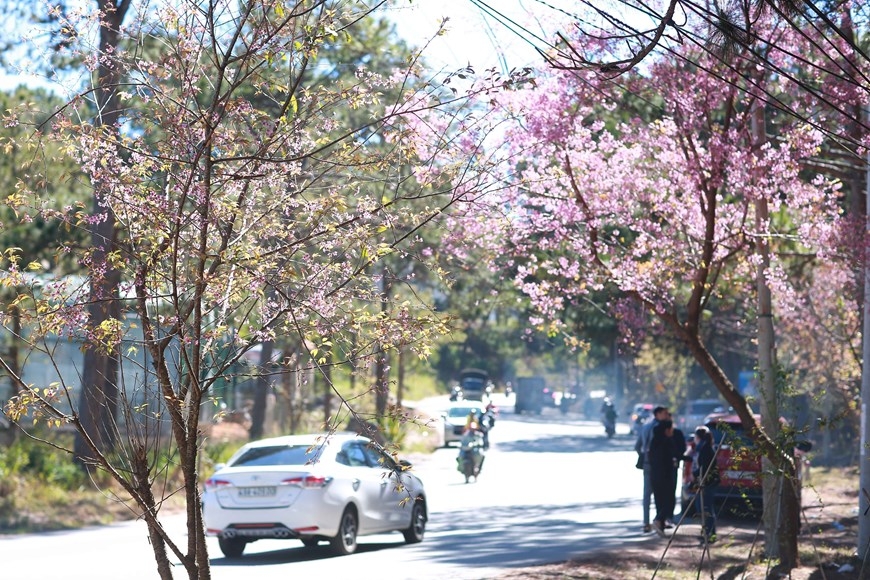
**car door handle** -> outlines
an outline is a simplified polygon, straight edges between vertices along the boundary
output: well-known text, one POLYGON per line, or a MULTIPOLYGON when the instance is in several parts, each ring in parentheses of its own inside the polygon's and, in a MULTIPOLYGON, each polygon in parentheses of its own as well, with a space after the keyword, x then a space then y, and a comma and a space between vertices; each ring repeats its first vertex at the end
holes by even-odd
POLYGON ((357 492, 361 484, 361 480, 357 478, 353 478, 351 481, 353 490, 357 492))

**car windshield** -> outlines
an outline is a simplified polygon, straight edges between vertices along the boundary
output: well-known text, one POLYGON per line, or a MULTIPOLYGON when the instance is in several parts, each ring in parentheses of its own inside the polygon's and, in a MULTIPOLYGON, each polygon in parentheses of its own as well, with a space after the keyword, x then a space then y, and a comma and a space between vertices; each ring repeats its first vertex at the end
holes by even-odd
POLYGON ((462 379, 461 385, 464 389, 469 390, 483 390, 485 387, 485 382, 482 378, 474 377, 466 377, 462 379))
POLYGON ((472 410, 477 411, 477 408, 467 407, 456 407, 448 409, 448 416, 452 418, 467 417, 472 410))
POLYGON ((282 446, 254 447, 246 451, 231 464, 235 467, 242 466, 266 466, 289 465, 303 465, 314 462, 318 455, 318 447, 312 448, 308 445, 295 445, 293 446, 282 446))
POLYGON ((720 423, 709 425, 715 442, 717 444, 721 443, 723 438, 726 438, 728 443, 735 447, 750 447, 753 443, 749 436, 748 436, 740 423, 720 423))

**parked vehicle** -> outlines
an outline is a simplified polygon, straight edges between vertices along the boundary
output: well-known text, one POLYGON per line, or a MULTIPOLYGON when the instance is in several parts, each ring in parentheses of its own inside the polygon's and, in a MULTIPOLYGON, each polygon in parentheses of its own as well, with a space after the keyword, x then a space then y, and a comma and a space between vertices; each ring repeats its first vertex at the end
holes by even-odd
POLYGON ((546 386, 542 387, 542 395, 541 399, 542 405, 548 407, 555 408, 559 406, 559 401, 561 398, 561 393, 553 390, 546 386))
POLYGON ((307 547, 314 547, 321 541, 328 541, 336 554, 347 555, 357 550, 357 536, 401 531, 408 544, 422 541, 428 516, 426 495, 421 480, 408 470, 410 463, 397 461, 370 439, 350 433, 287 436, 260 440, 246 444, 207 480, 202 498, 203 516, 207 535, 218 537, 220 549, 227 558, 241 557, 246 545, 260 539, 298 539, 307 547))
POLYGON ((573 392, 569 390, 562 391, 561 397, 559 401, 559 408, 562 414, 566 414, 576 405, 577 401, 577 395, 573 392))
POLYGON ((460 371, 459 376, 459 385, 462 394, 462 398, 466 400, 482 401, 492 393, 492 386, 487 372, 480 369, 468 368, 460 371))
POLYGON ((607 391, 603 389, 590 390, 583 404, 583 412, 587 420, 594 420, 598 418, 600 414, 600 410, 604 400, 607 395, 607 391))
POLYGON ((524 412, 531 412, 537 414, 541 414, 544 404, 546 382, 543 377, 536 376, 534 377, 518 377, 517 380, 515 398, 515 414, 521 414, 524 412))
POLYGON ((460 445, 460 449, 457 458, 457 470, 464 475, 465 483, 469 483, 471 477, 474 477, 476 481, 480 474, 485 457, 485 447, 483 433, 479 431, 470 431, 464 435, 460 445))
POLYGON ((633 436, 637 436, 641 426, 653 416, 654 405, 650 403, 641 403, 635 405, 632 410, 629 423, 630 434, 633 436))
MULTIPOLYGON (((717 488, 716 499, 719 504, 728 504, 735 512, 744 515, 754 512, 760 513, 763 499, 761 475, 762 465, 760 453, 755 449, 755 445, 744 429, 739 417, 733 414, 719 413, 708 416, 705 424, 710 430, 713 437, 717 468, 720 475, 720 483, 717 488)), ((692 458, 683 461, 681 503, 683 511, 694 512, 694 506, 690 509, 695 492, 692 488, 692 458)), ((794 448, 795 459, 800 466, 804 463, 806 455, 812 448, 812 443, 803 440, 794 448)), ((687 456, 691 457, 694 446, 693 432, 687 432, 687 456)), ((796 473, 799 487, 802 481, 803 469, 799 468, 796 473)), ((760 417, 756 416, 756 421, 760 421, 760 417)))
POLYGON ((473 412, 477 418, 485 412, 485 408, 481 402, 477 401, 459 401, 450 405, 442 415, 442 419, 444 424, 444 444, 446 448, 451 442, 460 442, 467 426, 469 414, 473 412))
POLYGON ((705 425, 705 421, 708 416, 714 413, 722 413, 726 412, 728 408, 727 404, 718 399, 697 399, 695 400, 689 400, 676 416, 676 426, 681 429, 685 433, 693 432, 698 426, 705 425))

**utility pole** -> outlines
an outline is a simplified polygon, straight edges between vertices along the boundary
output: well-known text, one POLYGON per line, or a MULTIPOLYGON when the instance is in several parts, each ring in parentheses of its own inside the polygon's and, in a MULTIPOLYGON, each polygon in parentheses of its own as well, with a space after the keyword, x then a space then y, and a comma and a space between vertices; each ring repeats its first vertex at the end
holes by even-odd
MULTIPOLYGON (((870 370, 867 365, 870 360, 870 293, 870 255, 868 248, 870 237, 870 223, 867 218, 870 214, 870 150, 865 155, 866 162, 865 179, 865 231, 862 250, 864 274, 863 320, 862 339, 862 376, 861 399, 861 427, 859 463, 860 474, 859 479, 859 529, 857 550, 859 558, 865 559, 870 541, 870 494, 870 463, 868 463, 868 431, 870 431, 870 417, 868 413, 870 409, 870 370)), ((865 109, 865 115, 870 121, 870 110, 865 109)))
MULTIPOLYGON (((761 418, 762 427, 772 439, 776 439, 778 427, 778 397, 776 380, 775 347, 775 339, 772 315, 772 295, 766 278, 770 265, 769 212, 767 199, 761 195, 755 203, 756 251, 758 262, 756 274, 757 294, 757 341, 758 353, 757 368, 761 418)), ((762 457, 763 468, 762 473, 763 486, 765 549, 768 557, 780 557, 780 549, 776 539, 780 522, 778 516, 779 497, 777 469, 768 458, 762 457)), ((764 101, 758 101, 752 114, 751 122, 754 144, 761 156, 761 149, 766 140, 764 101)))

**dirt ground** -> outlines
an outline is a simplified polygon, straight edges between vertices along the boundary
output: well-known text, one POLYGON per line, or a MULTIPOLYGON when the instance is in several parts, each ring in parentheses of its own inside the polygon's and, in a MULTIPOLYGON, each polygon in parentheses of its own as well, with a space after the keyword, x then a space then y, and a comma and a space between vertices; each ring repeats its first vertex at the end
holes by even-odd
POLYGON ((651 534, 645 543, 629 543, 617 553, 595 553, 581 559, 516 570, 501 576, 499 580, 608 579, 648 580, 653 578, 683 580, 703 578, 721 580, 741 579, 848 580, 870 578, 870 566, 862 570, 860 561, 856 558, 858 469, 824 469, 815 467, 804 491, 802 527, 799 543, 801 566, 788 572, 777 569, 775 563, 763 558, 763 529, 759 529, 759 522, 751 519, 720 519, 718 525, 719 541, 706 549, 698 544, 699 528, 696 520, 669 531, 666 539, 651 534))

